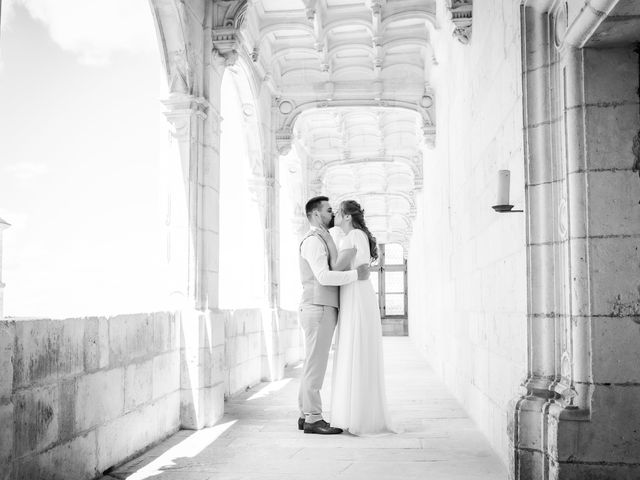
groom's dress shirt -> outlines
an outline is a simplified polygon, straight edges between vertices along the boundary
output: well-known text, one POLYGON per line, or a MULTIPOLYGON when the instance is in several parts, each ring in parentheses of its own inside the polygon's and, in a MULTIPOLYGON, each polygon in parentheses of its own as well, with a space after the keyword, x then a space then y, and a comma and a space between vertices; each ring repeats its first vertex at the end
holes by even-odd
MULTIPOLYGON (((343 271, 330 271, 326 247, 322 244, 322 240, 313 235, 311 235, 304 240, 301 246, 301 257, 306 260, 311 268, 317 280, 321 285, 328 286, 341 286, 353 282, 357 280, 357 270, 343 271)), ((328 237, 328 241, 332 241, 329 233, 316 227, 311 227, 311 229, 317 231, 320 235, 328 237)))

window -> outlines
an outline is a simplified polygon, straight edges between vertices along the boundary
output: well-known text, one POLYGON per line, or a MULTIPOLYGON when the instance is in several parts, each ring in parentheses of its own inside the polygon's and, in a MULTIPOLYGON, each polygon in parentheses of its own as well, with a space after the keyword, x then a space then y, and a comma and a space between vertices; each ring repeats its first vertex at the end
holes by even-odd
POLYGON ((378 296, 378 301, 381 318, 389 318, 394 317, 407 318, 407 266, 402 245, 398 244, 382 244, 378 246, 379 259, 371 265, 371 275, 370 279, 378 296))

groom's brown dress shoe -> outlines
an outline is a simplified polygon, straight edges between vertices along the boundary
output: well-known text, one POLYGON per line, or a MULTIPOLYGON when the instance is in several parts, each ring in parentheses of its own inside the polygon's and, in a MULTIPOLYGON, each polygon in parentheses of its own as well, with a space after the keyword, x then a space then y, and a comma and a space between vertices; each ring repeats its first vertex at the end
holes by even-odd
POLYGON ((304 429, 305 417, 300 417, 298 420, 298 430, 302 430, 304 429))
POLYGON ((303 427, 304 433, 321 434, 327 435, 336 434, 340 434, 344 431, 342 429, 335 427, 331 427, 327 422, 323 420, 318 421, 313 423, 309 423, 305 422, 303 427))

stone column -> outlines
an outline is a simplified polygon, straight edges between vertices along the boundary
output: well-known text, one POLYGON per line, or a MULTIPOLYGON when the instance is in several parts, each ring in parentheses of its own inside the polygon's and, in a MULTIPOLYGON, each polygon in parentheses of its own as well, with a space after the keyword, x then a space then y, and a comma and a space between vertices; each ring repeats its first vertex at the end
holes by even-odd
POLYGON ((279 156, 268 152, 264 157, 264 176, 251 179, 250 183, 252 195, 258 206, 263 223, 265 256, 265 294, 266 304, 263 310, 263 324, 262 379, 271 381, 281 379, 284 373, 284 357, 280 347, 279 309, 280 305, 279 288, 279 252, 280 248, 279 229, 279 207, 278 162, 279 156))
POLYGON ((238 34, 248 3, 244 0, 228 0, 223 2, 166 0, 150 0, 156 24, 170 95, 163 101, 172 136, 173 152, 171 167, 167 222, 168 229, 167 250, 171 273, 171 289, 181 320, 182 343, 181 349, 181 423, 183 428, 200 428, 215 423, 224 411, 224 349, 225 337, 223 316, 218 312, 219 217, 220 103, 222 78, 225 68, 237 58, 238 34))
POLYGON ((638 393, 637 345, 626 340, 637 335, 634 315, 640 312, 637 290, 637 244, 638 226, 631 220, 637 199, 633 194, 631 143, 639 122, 637 107, 637 58, 632 55, 632 48, 609 50, 582 48, 616 2, 603 0, 598 15, 579 2, 555 3, 544 0, 527 0, 522 9, 523 77, 525 136, 528 293, 528 372, 520 397, 513 401, 510 431, 513 450, 511 477, 520 480, 591 478, 635 478, 640 472, 638 465, 640 441, 635 433, 640 423, 640 410, 632 399, 638 393), (578 17, 569 22, 571 11, 578 17))
POLYGON ((3 311, 3 292, 5 285, 2 280, 2 273, 3 267, 2 269, 3 247, 3 231, 11 225, 0 218, 0 320, 4 318, 3 311))

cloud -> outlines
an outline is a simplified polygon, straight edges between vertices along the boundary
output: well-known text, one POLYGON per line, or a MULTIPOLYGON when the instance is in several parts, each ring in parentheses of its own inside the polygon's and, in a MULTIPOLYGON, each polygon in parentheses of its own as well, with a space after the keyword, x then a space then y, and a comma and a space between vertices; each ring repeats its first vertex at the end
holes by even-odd
POLYGON ((5 171, 17 179, 22 180, 29 180, 47 173, 48 169, 46 165, 42 163, 38 163, 32 162, 25 161, 5 167, 5 171))
POLYGON ((92 65, 106 65, 111 55, 116 52, 146 53, 156 51, 156 36, 149 4, 146 0, 4 0, 2 15, 2 24, 9 24, 15 14, 15 8, 20 5, 26 8, 32 17, 46 25, 52 38, 60 47, 77 55, 80 62, 92 65))

